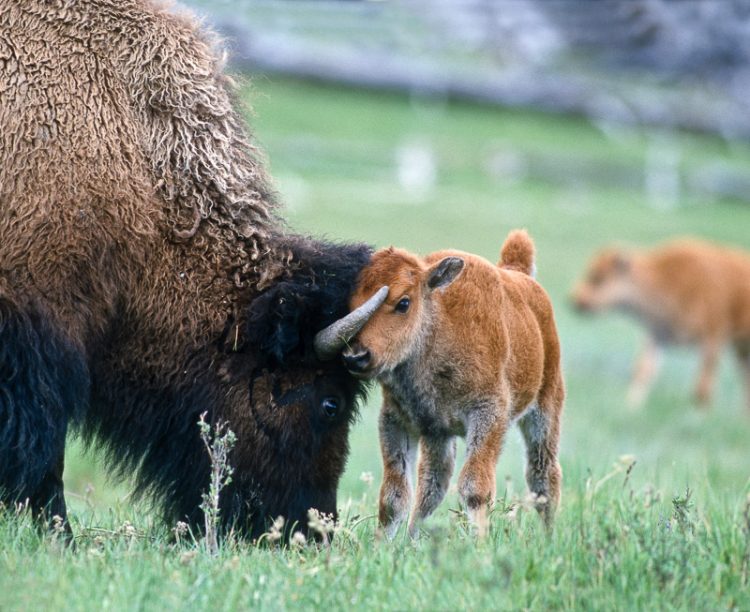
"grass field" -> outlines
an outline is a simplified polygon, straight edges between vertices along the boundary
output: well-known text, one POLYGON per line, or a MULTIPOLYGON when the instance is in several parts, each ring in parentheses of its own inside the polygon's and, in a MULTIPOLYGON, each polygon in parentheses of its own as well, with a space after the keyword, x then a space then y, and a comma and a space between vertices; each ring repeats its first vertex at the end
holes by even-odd
POLYGON ((712 409, 699 412, 689 401, 698 356, 686 349, 671 351, 648 404, 639 412, 628 412, 624 400, 628 376, 643 333, 635 324, 617 315, 585 320, 571 311, 565 296, 592 250, 611 240, 648 245, 674 235, 695 234, 750 249, 750 203, 700 197, 693 180, 718 165, 750 173, 750 150, 695 135, 669 135, 668 146, 679 151, 680 197, 662 203, 644 190, 643 169, 658 142, 638 131, 597 127, 583 121, 459 104, 432 103, 395 96, 258 78, 243 93, 255 110, 251 120, 294 229, 346 240, 363 240, 379 246, 392 243, 422 252, 449 246, 469 250, 495 260, 504 235, 513 227, 526 226, 537 241, 539 278, 553 298, 563 347, 568 394, 562 435, 563 501, 555 531, 549 536, 524 501, 523 450, 517 432, 511 432, 498 467, 498 502, 489 539, 477 543, 466 530, 454 490, 429 523, 422 539, 383 543, 374 541, 376 495, 381 472, 376 429, 379 394, 373 392, 351 437, 352 453, 338 496, 344 522, 331 547, 276 550, 230 542, 216 559, 191 542, 171 543, 168 529, 154 524, 148 509, 128 503, 126 486, 109 484, 95 456, 81 456, 73 443, 66 476, 77 550, 66 550, 54 536, 39 537, 26 520, 0 519, 0 609, 327 609, 719 609, 750 609, 750 420, 730 355, 724 357, 712 409), (397 181, 397 158, 416 154, 417 182, 397 181))

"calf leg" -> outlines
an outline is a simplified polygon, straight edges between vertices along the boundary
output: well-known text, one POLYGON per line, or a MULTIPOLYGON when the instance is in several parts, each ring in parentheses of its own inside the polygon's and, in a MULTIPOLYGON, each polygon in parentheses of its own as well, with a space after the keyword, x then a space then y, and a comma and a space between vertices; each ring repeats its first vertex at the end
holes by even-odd
POLYGON ((518 422, 526 445, 527 457, 526 480, 531 493, 536 496, 535 505, 547 527, 551 527, 556 509, 559 504, 562 474, 561 468, 558 462, 558 453, 562 399, 540 398, 540 403, 546 400, 547 404, 531 406, 518 422))
POLYGON ((472 523, 476 526, 477 534, 481 537, 487 533, 488 525, 488 512, 494 502, 496 490, 496 465, 501 449, 503 439, 507 429, 508 413, 507 405, 500 406, 489 403, 476 408, 469 416, 467 431, 467 458, 459 476, 458 487, 460 497, 472 523))
POLYGON ((698 381, 695 393, 695 398, 697 403, 704 407, 710 403, 715 376, 716 367, 718 363, 721 346, 721 342, 716 339, 709 339, 702 344, 702 362, 698 381))
POLYGON ((750 412, 750 341, 738 343, 735 346, 736 353, 740 369, 744 384, 746 396, 746 406, 748 411, 750 412))
POLYGON ((413 466, 417 448, 417 439, 406 430, 387 399, 380 414, 380 439, 384 473, 379 498, 379 523, 389 540, 394 536, 400 525, 408 516, 411 498, 413 466))
POLYGON ((409 532, 413 537, 418 532, 419 524, 433 512, 444 498, 449 486, 455 463, 456 447, 456 441, 454 437, 440 437, 436 438, 422 437, 420 441, 420 456, 418 468, 418 481, 415 506, 410 521, 409 532))
POLYGON ((649 337, 638 358, 633 374, 627 396, 627 403, 633 409, 640 408, 644 403, 647 398, 655 378, 660 368, 662 355, 661 347, 655 342, 653 338, 649 337))

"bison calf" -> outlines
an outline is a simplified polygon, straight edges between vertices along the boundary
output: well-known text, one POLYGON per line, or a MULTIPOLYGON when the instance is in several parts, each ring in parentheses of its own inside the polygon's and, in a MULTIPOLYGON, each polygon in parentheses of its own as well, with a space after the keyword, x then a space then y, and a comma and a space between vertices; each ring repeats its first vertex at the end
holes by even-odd
POLYGON ((580 310, 588 312, 617 309, 633 314, 644 323, 649 332, 648 340, 635 368, 627 399, 632 406, 643 404, 659 367, 662 347, 669 344, 698 344, 702 351, 702 364, 695 392, 696 400, 701 404, 709 403, 719 355, 723 346, 731 342, 735 348, 747 386, 747 403, 750 410, 750 256, 738 250, 718 246, 696 239, 680 239, 647 251, 609 247, 595 255, 584 277, 573 290, 573 302, 580 310))
POLYGON ((550 300, 540 285, 532 278, 534 246, 526 231, 514 231, 505 242, 498 267, 473 254, 456 251, 441 251, 422 258, 393 247, 378 251, 360 274, 350 306, 356 308, 383 286, 388 286, 388 297, 343 353, 345 365, 356 377, 377 379, 382 385, 384 401, 380 418, 380 438, 385 474, 380 493, 379 521, 390 538, 409 513, 413 464, 418 440, 420 445, 416 499, 408 530, 415 535, 420 522, 432 513, 445 496, 454 466, 457 435, 467 438, 467 457, 458 482, 460 498, 480 536, 487 530, 487 512, 495 497, 497 461, 505 433, 511 423, 517 418, 528 450, 527 481, 546 523, 550 523, 560 495, 561 470, 557 460, 560 420, 564 397, 559 344, 550 300))

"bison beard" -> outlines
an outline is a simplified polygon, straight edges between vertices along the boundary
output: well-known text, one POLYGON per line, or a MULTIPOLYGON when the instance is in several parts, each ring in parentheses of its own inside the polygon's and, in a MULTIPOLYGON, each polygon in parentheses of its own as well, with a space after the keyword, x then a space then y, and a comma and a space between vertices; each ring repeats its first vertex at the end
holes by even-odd
POLYGON ((335 513, 336 488, 346 460, 348 431, 363 387, 347 375, 339 361, 317 359, 315 333, 345 314, 356 277, 371 255, 365 245, 338 245, 289 234, 279 217, 262 161, 234 107, 231 80, 223 72, 222 53, 213 37, 192 19, 145 0, 88 0, 59 4, 28 0, 0 10, 0 313, 0 502, 29 502, 34 511, 65 517, 62 477, 64 442, 69 429, 79 432, 89 444, 102 447, 117 476, 134 477, 137 493, 155 500, 167 521, 185 520, 200 524, 200 496, 208 484, 208 459, 199 437, 198 416, 205 411, 212 422, 227 421, 239 440, 230 456, 235 478, 222 500, 223 523, 251 536, 261 533, 268 518, 281 515, 305 528, 308 507, 335 513))

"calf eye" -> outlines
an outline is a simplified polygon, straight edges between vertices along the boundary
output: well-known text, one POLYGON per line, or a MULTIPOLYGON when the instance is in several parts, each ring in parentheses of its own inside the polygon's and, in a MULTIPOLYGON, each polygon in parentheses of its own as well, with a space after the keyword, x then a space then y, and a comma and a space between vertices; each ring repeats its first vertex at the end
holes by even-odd
POLYGON ((332 419, 336 417, 338 413, 339 407, 339 402, 336 398, 332 397, 327 397, 322 400, 321 405, 322 410, 324 415, 328 418, 332 419))
POLYGON ((404 313, 408 311, 410 305, 410 301, 408 297, 403 297, 397 304, 395 307, 395 311, 400 313, 404 313))

